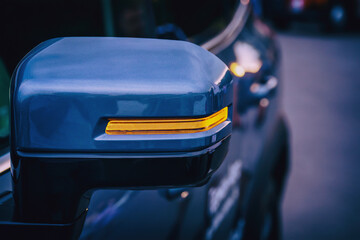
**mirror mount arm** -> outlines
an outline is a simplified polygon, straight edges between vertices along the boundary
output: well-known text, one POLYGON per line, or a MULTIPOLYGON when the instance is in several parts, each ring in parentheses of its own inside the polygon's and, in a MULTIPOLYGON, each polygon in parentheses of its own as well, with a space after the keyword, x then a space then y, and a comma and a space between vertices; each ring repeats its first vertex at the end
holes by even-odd
POLYGON ((149 189, 198 186, 206 183, 211 175, 221 164, 228 150, 230 135, 210 147, 196 152, 179 153, 175 158, 173 153, 157 155, 153 157, 135 156, 124 156, 120 159, 118 155, 86 154, 86 158, 81 154, 70 154, 65 158, 64 154, 52 154, 26 153, 17 151, 12 157, 18 160, 18 168, 13 170, 20 173, 13 183, 15 205, 16 209, 15 213, 17 221, 33 223, 62 224, 67 224, 75 221, 86 215, 88 205, 93 191, 97 189, 108 188, 131 189, 149 189), (129 187, 129 182, 135 184, 129 187))

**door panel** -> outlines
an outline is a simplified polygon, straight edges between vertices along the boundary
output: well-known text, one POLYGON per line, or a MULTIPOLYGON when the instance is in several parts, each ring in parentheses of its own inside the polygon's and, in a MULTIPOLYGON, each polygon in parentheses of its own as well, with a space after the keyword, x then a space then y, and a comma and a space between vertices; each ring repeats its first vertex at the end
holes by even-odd
MULTIPOLYGON (((279 144, 282 140, 283 136, 278 135, 279 129, 279 102, 280 84, 277 70, 279 61, 278 56, 278 50, 270 29, 251 14, 244 28, 234 42, 229 46, 217 55, 231 68, 231 64, 236 63, 244 71, 243 75, 234 76, 236 85, 237 113, 239 117, 239 125, 233 131, 229 153, 226 160, 228 163, 223 166, 229 165, 237 161, 241 162, 241 177, 240 183, 241 195, 239 198, 238 215, 232 219, 238 222, 227 223, 229 226, 222 226, 221 233, 223 229, 233 228, 233 236, 243 234, 243 228, 247 228, 251 224, 251 228, 255 225, 261 227, 261 215, 260 211, 262 202, 270 175, 278 155, 279 144), (253 86, 262 87, 268 87, 271 84, 271 91, 260 94, 253 90, 253 86), (260 62, 261 66, 257 68, 252 67, 260 62), (274 81, 269 84, 269 80, 274 81)), ((220 171, 214 177, 214 182, 217 178, 224 179, 227 175, 220 171)), ((214 235, 215 239, 225 239, 218 236, 214 235)), ((229 214, 229 218, 234 217, 229 214)), ((232 198, 230 194, 228 198, 232 198)))
POLYGON ((255 196, 261 198, 261 187, 266 185, 266 178, 272 165, 268 158, 264 157, 264 152, 270 129, 274 128, 278 114, 277 97, 276 93, 254 101, 251 97, 254 93, 250 91, 253 84, 265 84, 269 76, 276 76, 277 61, 276 50, 270 31, 263 26, 256 30, 256 20, 251 14, 244 28, 232 43, 220 50, 217 54, 229 67, 234 62, 246 62, 251 60, 251 51, 255 52, 261 63, 261 67, 256 71, 248 72, 243 76, 234 79, 239 87, 239 101, 247 103, 238 110, 240 124, 233 132, 230 144, 229 152, 223 163, 207 184, 201 187, 170 191, 179 191, 178 197, 168 197, 170 190, 128 191, 113 191, 114 197, 109 196, 103 191, 97 191, 91 201, 90 209, 81 238, 86 239, 92 236, 120 236, 124 239, 141 239, 145 237, 149 239, 224 239, 239 236, 246 225, 246 216, 253 213, 249 209, 255 196), (242 50, 238 51, 240 45, 242 50))

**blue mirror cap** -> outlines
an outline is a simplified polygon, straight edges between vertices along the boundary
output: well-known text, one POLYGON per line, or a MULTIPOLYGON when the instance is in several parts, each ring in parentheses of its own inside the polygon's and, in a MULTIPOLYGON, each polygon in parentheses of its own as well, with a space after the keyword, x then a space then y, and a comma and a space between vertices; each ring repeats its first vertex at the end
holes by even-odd
POLYGON ((201 149, 231 133, 231 117, 212 131, 190 134, 134 136, 111 136, 104 134, 105 122, 111 118, 168 118, 201 117, 210 115, 232 104, 232 78, 225 64, 214 55, 198 46, 187 42, 170 40, 123 38, 85 37, 71 37, 54 39, 44 42, 32 50, 19 64, 13 75, 12 88, 12 140, 16 149, 28 151, 66 151, 87 152, 100 151, 184 151, 201 149))

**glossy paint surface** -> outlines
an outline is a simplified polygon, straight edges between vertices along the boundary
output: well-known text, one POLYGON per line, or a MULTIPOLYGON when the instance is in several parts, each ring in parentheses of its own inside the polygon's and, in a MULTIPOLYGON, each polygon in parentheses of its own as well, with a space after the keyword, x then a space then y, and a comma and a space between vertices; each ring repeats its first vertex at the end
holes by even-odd
POLYGON ((23 222, 65 224, 75 221, 87 211, 88 201, 94 189, 105 188, 148 189, 163 187, 186 187, 204 184, 217 169, 225 158, 228 148, 231 133, 232 103, 232 78, 225 64, 214 55, 193 44, 177 41, 145 39, 111 38, 64 38, 51 40, 40 45, 27 55, 21 63, 13 76, 12 89, 12 123, 11 156, 16 219, 23 222), (128 119, 138 118, 147 119, 162 119, 173 118, 184 119, 206 117, 218 112, 225 112, 224 117, 214 126, 201 132, 173 134, 162 134, 110 135, 105 132, 108 121, 115 118, 128 119))
MULTIPOLYGON (((180 41, 122 38, 63 38, 48 41, 37 47, 20 63, 15 76, 13 98, 15 136, 17 148, 24 151, 111 151, 115 152, 152 151, 184 151, 204 148, 209 142, 209 133, 197 133, 191 136, 180 134, 176 137, 168 135, 148 135, 145 139, 137 136, 129 137, 106 135, 105 130, 108 118, 122 118, 201 117, 210 115, 231 104, 232 96, 232 78, 225 64, 212 54, 193 44, 180 41), (189 141, 180 141, 191 138, 189 141)), ((215 132, 227 132, 216 139, 220 139, 229 134, 229 121, 219 125, 215 132)))

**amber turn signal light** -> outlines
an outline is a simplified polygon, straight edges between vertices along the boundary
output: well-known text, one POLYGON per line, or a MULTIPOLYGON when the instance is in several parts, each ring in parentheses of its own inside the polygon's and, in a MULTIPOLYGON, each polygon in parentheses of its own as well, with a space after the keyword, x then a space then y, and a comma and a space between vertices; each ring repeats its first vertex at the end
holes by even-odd
POLYGON ((178 119, 174 118, 164 119, 110 119, 107 125, 105 130, 106 134, 112 135, 147 134, 169 134, 192 133, 201 132, 206 131, 220 124, 225 121, 228 117, 228 107, 226 107, 221 110, 209 116, 201 118, 188 118, 178 119))

